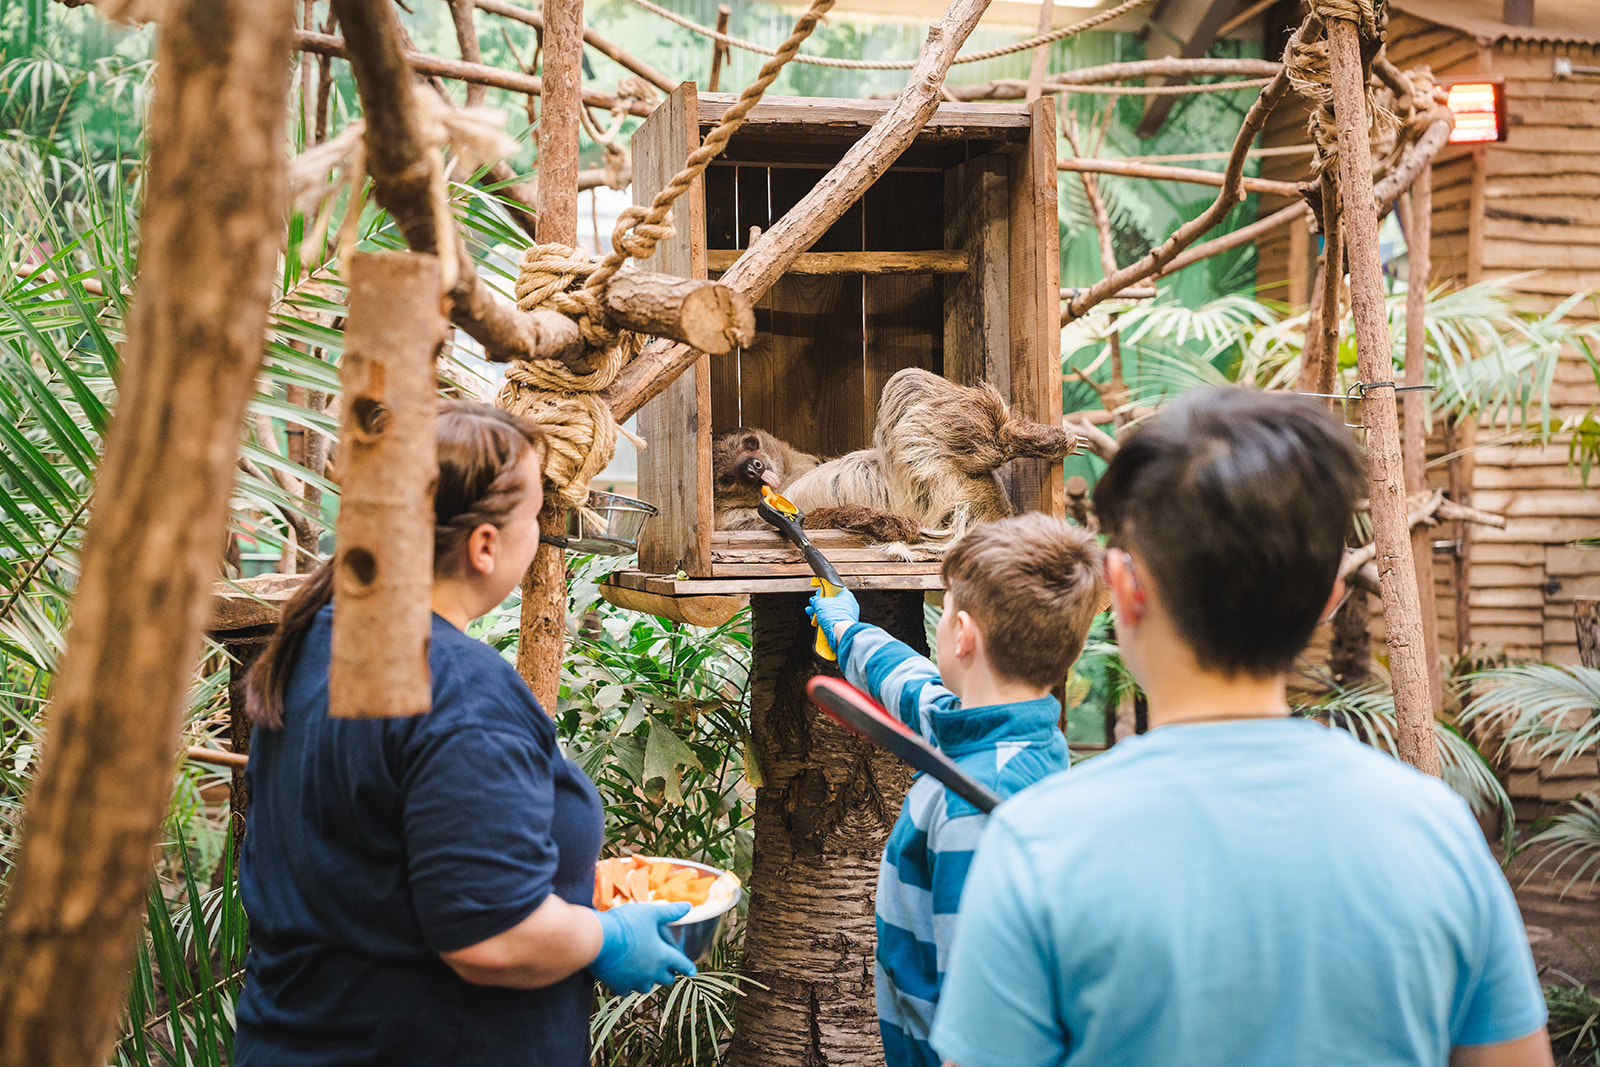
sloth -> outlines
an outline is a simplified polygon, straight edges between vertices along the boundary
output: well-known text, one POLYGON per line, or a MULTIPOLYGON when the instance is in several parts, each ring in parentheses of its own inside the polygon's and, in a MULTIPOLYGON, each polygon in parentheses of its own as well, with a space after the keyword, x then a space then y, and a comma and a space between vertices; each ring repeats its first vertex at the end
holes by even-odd
MULTIPOLYGON (((766 529, 768 524, 755 511, 764 485, 781 492, 797 478, 822 464, 819 458, 799 450, 763 430, 741 427, 719 434, 712 446, 714 525, 716 529, 766 529)), ((891 543, 918 540, 921 532, 913 521, 852 504, 806 511, 804 526, 850 530, 876 542, 891 543)))
POLYGON ((873 446, 823 463, 762 431, 743 428, 719 436, 712 449, 717 529, 756 528, 764 525, 754 511, 762 483, 779 490, 809 516, 807 525, 851 528, 878 542, 933 540, 951 543, 973 525, 1009 516, 1014 512, 996 473, 1005 462, 1018 458, 1060 459, 1075 450, 1078 438, 1070 431, 1014 416, 997 389, 988 383, 966 388, 925 370, 908 367, 889 379, 880 398, 873 446))

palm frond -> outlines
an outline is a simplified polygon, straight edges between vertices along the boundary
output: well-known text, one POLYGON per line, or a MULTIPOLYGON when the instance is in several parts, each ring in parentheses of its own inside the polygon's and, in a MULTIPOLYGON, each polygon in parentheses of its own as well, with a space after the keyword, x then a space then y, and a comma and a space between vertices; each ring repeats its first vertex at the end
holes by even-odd
MULTIPOLYGON (((1488 760, 1468 739, 1452 726, 1436 719, 1434 727, 1444 781, 1465 798, 1477 814, 1488 817, 1500 817, 1508 835, 1514 826, 1514 814, 1510 799, 1488 760)), ((1393 755, 1399 751, 1395 736, 1395 712, 1392 692, 1380 686, 1373 685, 1347 689, 1335 687, 1325 696, 1298 709, 1297 713, 1317 718, 1349 732, 1367 744, 1393 755)))
POLYGON ((1524 882, 1548 864, 1553 864, 1550 876, 1554 877, 1570 867, 1572 872, 1561 891, 1562 897, 1587 875, 1591 886, 1600 880, 1600 799, 1592 792, 1571 800, 1568 810, 1555 817, 1548 827, 1528 840, 1526 847, 1549 846, 1543 856, 1527 870, 1524 882))
POLYGON ((1553 758, 1558 766, 1593 752, 1600 739, 1600 669, 1546 664, 1526 664, 1472 672, 1461 677, 1456 684, 1462 691, 1474 694, 1465 704, 1461 717, 1463 724, 1479 724, 1504 738, 1503 746, 1522 745, 1537 759, 1553 758))

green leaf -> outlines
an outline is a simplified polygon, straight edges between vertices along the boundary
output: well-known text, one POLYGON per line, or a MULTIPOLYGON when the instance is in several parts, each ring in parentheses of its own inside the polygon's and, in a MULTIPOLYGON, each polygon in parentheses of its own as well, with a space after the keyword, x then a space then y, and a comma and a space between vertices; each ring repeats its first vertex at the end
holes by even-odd
POLYGON ((704 768, 695 754, 660 717, 652 717, 650 731, 644 758, 643 779, 645 784, 658 778, 663 780, 666 796, 672 803, 681 805, 683 801, 680 785, 680 768, 687 766, 699 770, 704 768))

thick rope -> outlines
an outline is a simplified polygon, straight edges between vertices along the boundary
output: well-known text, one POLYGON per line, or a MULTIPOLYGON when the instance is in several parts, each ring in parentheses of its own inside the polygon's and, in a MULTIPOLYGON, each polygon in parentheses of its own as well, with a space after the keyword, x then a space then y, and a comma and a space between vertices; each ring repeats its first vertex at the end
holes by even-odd
POLYGON ((589 484, 611 461, 619 428, 608 405, 599 395, 640 350, 642 337, 610 327, 601 300, 607 284, 628 258, 648 259, 660 241, 673 235, 669 209, 719 153, 836 0, 814 0, 782 46, 669 183, 657 193, 649 208, 631 207, 620 214, 612 241, 612 252, 598 262, 582 251, 558 244, 537 244, 523 254, 516 290, 519 309, 553 308, 576 320, 584 337, 591 374, 575 375, 559 362, 546 360, 520 361, 508 368, 505 385, 497 399, 498 406, 538 422, 550 443, 545 476, 566 504, 583 509, 587 502, 589 484))
POLYGON ((668 220, 671 204, 686 192, 711 162, 719 155, 787 63, 796 57, 801 44, 810 36, 817 24, 833 6, 835 0, 813 0, 811 6, 798 20, 789 36, 707 137, 688 157, 684 165, 655 196, 649 208, 631 207, 621 212, 613 235, 612 250, 589 279, 586 288, 591 292, 602 290, 628 257, 648 260, 659 242, 674 234, 668 220))
MULTIPOLYGON (((1327 41, 1324 35, 1317 39, 1302 41, 1298 47, 1290 46, 1284 54, 1285 72, 1293 88, 1312 105, 1307 129, 1313 145, 1313 170, 1319 174, 1333 172, 1338 163, 1338 124, 1332 108, 1333 93, 1327 41)), ((1311 0, 1312 15, 1324 23, 1334 20, 1355 22, 1362 36, 1370 40, 1379 36, 1378 15, 1382 0, 1311 0)), ((1380 141, 1391 134, 1400 120, 1369 91, 1366 96, 1369 128, 1380 141)))
MULTIPOLYGON (((1031 49, 1087 31, 1154 1, 1152 0, 1127 0, 1123 4, 1066 27, 1022 41, 956 58, 952 63, 959 64, 977 62, 1031 49)), ((776 55, 778 50, 730 36, 676 14, 648 0, 630 0, 637 6, 693 32, 728 46, 767 55, 776 55)), ((903 70, 914 68, 916 60, 865 61, 831 57, 795 55, 794 61, 811 65, 847 69, 876 70, 903 70)))

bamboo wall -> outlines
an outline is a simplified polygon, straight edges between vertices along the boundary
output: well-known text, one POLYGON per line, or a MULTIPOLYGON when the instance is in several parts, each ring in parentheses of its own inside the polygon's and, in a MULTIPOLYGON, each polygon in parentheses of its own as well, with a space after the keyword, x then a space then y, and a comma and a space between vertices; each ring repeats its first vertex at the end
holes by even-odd
MULTIPOLYGON (((1473 148, 1448 148, 1434 168, 1433 265, 1435 280, 1500 281, 1517 292, 1523 308, 1545 313, 1576 292, 1600 290, 1600 78, 1552 79, 1553 59, 1566 55, 1575 66, 1600 66, 1600 50, 1592 44, 1500 40, 1486 45, 1467 33, 1390 8, 1389 57, 1402 69, 1426 63, 1439 78, 1497 74, 1505 78, 1510 132, 1506 142, 1473 148)), ((1503 425, 1474 427, 1476 440, 1457 475, 1471 488, 1468 504, 1507 516, 1506 529, 1473 526, 1460 569, 1447 551, 1436 553, 1434 571, 1440 618, 1440 652, 1451 657, 1465 644, 1502 649, 1514 658, 1578 663, 1573 613, 1574 595, 1600 595, 1600 552, 1571 548, 1571 540, 1600 533, 1600 471, 1587 488, 1568 462, 1567 442, 1538 447, 1505 443, 1511 436, 1503 425), (1457 618, 1457 592, 1465 579, 1465 619, 1457 618)), ((1305 305, 1314 268, 1316 237, 1297 225, 1260 244, 1258 280, 1264 296, 1305 305)), ((1560 770, 1515 758, 1507 776, 1521 816, 1532 816, 1596 783, 1592 761, 1560 770)), ((1555 418, 1584 414, 1600 405, 1594 375, 1575 350, 1560 363, 1549 396, 1555 418)), ((1264 148, 1306 143, 1304 108, 1282 106, 1263 135, 1264 148)), ((1260 175, 1294 182, 1309 178, 1308 155, 1267 155, 1260 175)), ((1442 489, 1448 483, 1442 436, 1437 426, 1430 440, 1430 481, 1442 489)), ((1591 298, 1569 315, 1572 320, 1593 321, 1598 307, 1591 298)), ((1261 197, 1263 216, 1287 204, 1287 199, 1261 197)), ((1448 525, 1434 534, 1441 541, 1458 536, 1448 525)), ((1381 612, 1374 596, 1376 639, 1381 636, 1381 612)))

